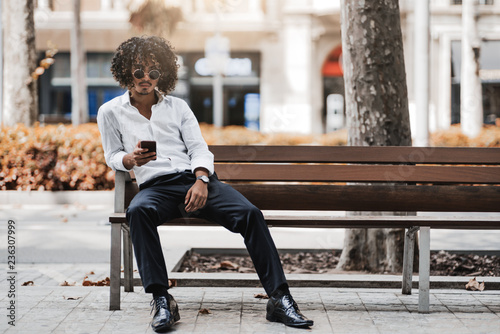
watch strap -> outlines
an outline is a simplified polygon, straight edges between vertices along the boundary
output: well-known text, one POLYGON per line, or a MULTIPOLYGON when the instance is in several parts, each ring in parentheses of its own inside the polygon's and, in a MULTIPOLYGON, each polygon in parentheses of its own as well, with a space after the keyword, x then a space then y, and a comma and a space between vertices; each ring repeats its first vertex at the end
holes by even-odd
POLYGON ((202 180, 204 183, 208 183, 209 182, 209 178, 205 175, 201 175, 197 177, 196 176, 196 180, 202 180))

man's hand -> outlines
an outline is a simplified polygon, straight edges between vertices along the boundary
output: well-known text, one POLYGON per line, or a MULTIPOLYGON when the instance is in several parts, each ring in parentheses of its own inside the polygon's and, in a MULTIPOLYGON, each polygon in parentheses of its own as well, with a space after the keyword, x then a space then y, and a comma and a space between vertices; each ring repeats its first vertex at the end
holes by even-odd
MULTIPOLYGON (((198 210, 204 207, 206 203, 208 196, 208 185, 201 180, 197 180, 194 184, 188 191, 185 198, 185 211, 189 213, 189 212, 193 212, 198 210)), ((196 176, 204 175, 208 176, 208 171, 204 169, 198 169, 194 172, 196 176)))
POLYGON ((140 143, 139 141, 133 152, 128 154, 123 157, 123 164, 126 169, 131 169, 135 166, 141 166, 149 162, 149 161, 156 160, 156 152, 149 152, 148 154, 148 149, 140 147, 140 143))

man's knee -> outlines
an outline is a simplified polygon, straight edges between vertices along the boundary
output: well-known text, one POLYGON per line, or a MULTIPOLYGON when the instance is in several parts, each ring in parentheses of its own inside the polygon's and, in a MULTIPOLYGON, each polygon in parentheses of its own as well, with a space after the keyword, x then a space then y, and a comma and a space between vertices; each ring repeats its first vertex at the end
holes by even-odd
POLYGON ((126 215, 128 221, 130 225, 134 224, 136 222, 152 221, 154 222, 158 217, 157 209, 153 206, 148 204, 135 204, 131 203, 131 205, 127 208, 126 215))
POLYGON ((261 220, 262 219, 263 221, 263 215, 260 209, 259 209, 255 206, 252 204, 246 208, 249 217, 251 217, 253 221, 255 219, 261 220))
POLYGON ((249 229, 253 229, 258 226, 261 226, 266 225, 265 220, 261 211, 255 206, 251 204, 245 207, 245 228, 248 232, 249 229))

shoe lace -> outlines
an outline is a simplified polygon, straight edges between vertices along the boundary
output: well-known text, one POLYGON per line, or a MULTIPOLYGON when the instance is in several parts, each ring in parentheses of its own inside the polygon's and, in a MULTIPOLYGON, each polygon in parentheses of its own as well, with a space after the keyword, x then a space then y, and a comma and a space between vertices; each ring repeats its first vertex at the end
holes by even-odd
POLYGON ((155 313, 159 311, 161 307, 162 308, 167 308, 167 298, 162 296, 154 298, 153 298, 150 303, 151 308, 150 315, 154 312, 152 311, 156 309, 156 311, 155 313))
POLYGON ((284 306, 288 309, 293 307, 294 311, 299 312, 298 306, 293 298, 290 294, 288 294, 284 296, 283 297, 284 306), (286 304, 285 302, 286 300, 286 304))

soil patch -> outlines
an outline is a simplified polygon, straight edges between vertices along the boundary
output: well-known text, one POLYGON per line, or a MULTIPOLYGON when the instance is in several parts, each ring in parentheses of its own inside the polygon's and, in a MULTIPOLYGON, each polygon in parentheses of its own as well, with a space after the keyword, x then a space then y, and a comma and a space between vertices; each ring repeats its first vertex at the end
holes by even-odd
MULTIPOLYGON (((432 276, 500 276, 500 257, 494 255, 458 254, 453 254, 443 251, 438 252, 431 252, 430 271, 432 276)), ((255 273, 253 263, 248 255, 225 255, 221 254, 203 255, 194 252, 185 258, 178 272, 211 273, 215 272, 248 273, 255 273)), ((336 273, 335 269, 338 263, 340 255, 340 251, 324 251, 320 252, 311 252, 281 253, 280 257, 286 274, 294 273, 297 274, 312 273, 317 274, 336 273)))

